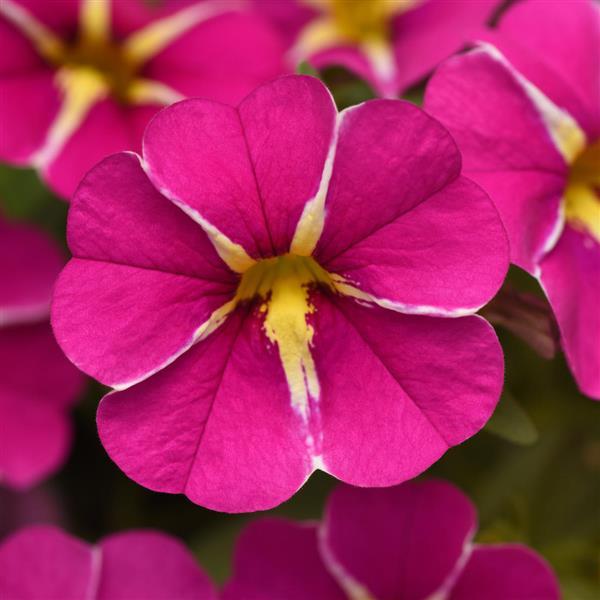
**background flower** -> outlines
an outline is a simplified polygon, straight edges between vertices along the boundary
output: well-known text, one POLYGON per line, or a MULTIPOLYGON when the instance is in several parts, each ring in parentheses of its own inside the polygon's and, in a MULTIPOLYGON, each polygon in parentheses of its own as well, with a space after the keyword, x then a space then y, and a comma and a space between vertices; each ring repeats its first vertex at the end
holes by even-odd
POLYGON ((473 600, 477 598, 551 600, 559 598, 558 584, 550 568, 540 557, 526 547, 518 544, 496 545, 473 544, 476 527, 476 517, 473 505, 456 487, 439 480, 409 482, 395 488, 379 489, 363 489, 339 486, 328 499, 322 523, 295 523, 290 521, 261 519, 248 526, 238 541, 233 576, 224 591, 224 600, 314 599, 331 600, 353 598, 380 600, 444 598, 451 600, 473 600))
POLYGON ((487 36, 495 46, 483 46, 468 54, 452 58, 442 65, 428 86, 426 108, 448 125, 463 152, 466 174, 485 188, 496 202, 510 237, 513 262, 538 278, 548 297, 557 318, 567 359, 582 391, 594 398, 600 398, 600 315, 597 309, 600 302, 600 49, 600 9, 595 2, 580 0, 568 3, 529 0, 512 7, 502 19, 498 29, 487 36))
POLYGON ((85 598, 113 600, 131 600, 135 598, 147 600, 216 600, 216 594, 207 576, 202 572, 189 552, 179 541, 162 533, 150 531, 130 531, 108 536, 92 547, 54 527, 46 526, 31 526, 11 535, 0 544, 0 596, 4 598, 31 600, 42 598, 67 600, 85 598))
POLYGON ((241 4, 225 0, 179 1, 169 0, 156 9, 141 0, 4 0, 0 6, 0 41, 4 50, 0 66, 0 158, 13 164, 35 166, 58 195, 69 197, 86 171, 105 156, 118 151, 139 149, 143 130, 149 119, 159 108, 188 95, 205 96, 218 101, 237 102, 258 84, 284 72, 283 47, 278 35, 260 17, 238 10, 241 4))

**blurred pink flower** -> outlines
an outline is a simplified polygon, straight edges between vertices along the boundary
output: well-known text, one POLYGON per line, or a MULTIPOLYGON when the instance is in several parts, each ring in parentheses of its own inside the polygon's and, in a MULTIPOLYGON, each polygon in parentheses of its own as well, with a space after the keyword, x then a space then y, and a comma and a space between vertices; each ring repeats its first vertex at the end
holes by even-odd
POLYGON ((11 224, 0 218, 0 484, 19 489, 30 487, 57 469, 65 460, 71 436, 68 412, 81 389, 84 378, 66 359, 55 341, 48 321, 51 292, 55 279, 64 263, 63 256, 55 243, 39 231, 26 225, 11 224))
POLYGON ((567 359, 581 390, 593 398, 600 398, 600 6, 589 0, 558 2, 546 0, 529 0, 514 5, 505 15, 498 28, 487 35, 488 43, 467 54, 450 59, 440 67, 428 86, 425 107, 449 127, 463 153, 466 174, 488 191, 498 207, 509 235, 513 262, 538 278, 548 297, 557 319, 567 359))
POLYGON ((300 523, 271 519, 260 519, 250 524, 239 538, 234 561, 234 573, 223 594, 223 600, 345 600, 349 598, 369 600, 483 600, 559 600, 559 587, 553 572, 541 557, 525 546, 517 544, 480 545, 472 543, 476 528, 476 510, 466 496, 453 486, 441 480, 412 481, 389 489, 361 489, 340 485, 329 498, 322 523, 300 523))
POLYGON ((69 197, 86 171, 102 158, 117 151, 139 149, 143 130, 152 115, 161 107, 191 94, 225 102, 238 102, 258 84, 283 73, 283 44, 278 33, 259 17, 239 10, 240 2, 213 0, 166 0, 159 9, 142 0, 3 0, 0 4, 0 130, 0 159, 18 165, 30 165, 38 168, 47 182, 62 196, 69 197))
POLYGON ((367 81, 380 96, 395 96, 426 77, 438 63, 465 45, 481 28, 500 4, 501 0, 337 0, 252 0, 257 11, 265 16, 278 27, 287 38, 292 58, 297 62, 307 60, 317 68, 335 65, 343 66, 367 81))
POLYGON ((53 305, 53 322, 59 342, 76 366, 117 390, 104 398, 97 413, 100 438, 114 461, 134 480, 154 490, 185 494, 198 504, 229 512, 267 509, 290 497, 316 468, 323 469, 346 481, 367 486, 392 485, 421 473, 448 449, 476 433, 490 417, 502 387, 503 361, 497 338, 487 322, 472 314, 494 295, 504 278, 509 258, 506 237, 494 206, 480 188, 460 175, 460 156, 452 139, 440 125, 411 103, 377 99, 337 114, 331 95, 317 79, 292 75, 258 88, 236 108, 197 99, 179 103, 158 114, 144 133, 143 158, 126 152, 106 159, 85 177, 70 208, 68 235, 73 258, 59 277, 53 305))
POLYGON ((0 546, 0 598, 25 600, 53 599, 68 600, 92 598, 96 600, 215 600, 217 596, 211 582, 196 563, 194 557, 180 541, 162 533, 144 530, 123 532, 105 537, 93 547, 53 526, 30 526, 8 537, 0 546))

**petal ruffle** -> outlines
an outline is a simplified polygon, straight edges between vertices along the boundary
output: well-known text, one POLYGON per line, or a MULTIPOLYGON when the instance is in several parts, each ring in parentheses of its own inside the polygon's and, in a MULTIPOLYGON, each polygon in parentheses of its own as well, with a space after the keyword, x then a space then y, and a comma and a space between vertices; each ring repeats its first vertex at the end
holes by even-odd
POLYGON ((318 547, 318 530, 316 525, 307 523, 303 524, 271 519, 261 519, 250 524, 244 531, 237 542, 234 563, 234 574, 224 590, 223 600, 304 600, 344 600, 346 596, 325 568, 318 547))
POLYGON ((475 509, 466 496, 453 486, 443 481, 426 480, 409 482, 400 486, 384 489, 362 489, 341 485, 334 490, 328 501, 325 514, 323 544, 324 554, 332 572, 339 574, 342 585, 346 579, 347 589, 354 585, 365 589, 369 596, 382 600, 420 600, 432 596, 444 584, 468 553, 470 543, 476 527, 475 509))
POLYGON ((479 546, 474 549, 465 568, 449 593, 449 600, 478 600, 482 598, 489 600, 505 600, 509 598, 518 598, 522 600, 559 600, 560 594, 558 583, 552 571, 541 557, 527 547, 514 544, 515 545, 479 546))
POLYGON ((27 225, 7 222, 0 217, 0 298, 0 326, 8 324, 32 321, 36 321, 47 316, 50 306, 50 300, 54 283, 64 263, 64 258, 56 242, 42 232, 27 225))
POLYGON ((436 72, 427 87, 425 108, 447 126, 457 142, 463 155, 465 175, 482 185, 497 206, 509 236, 513 262, 530 272, 535 272, 537 262, 552 242, 561 223, 560 203, 567 176, 567 165, 553 142, 540 114, 515 77, 502 62, 482 49, 447 60, 436 72))
POLYGON ((238 109, 212 102, 194 99, 182 102, 162 111, 150 124, 144 138, 144 157, 148 165, 150 178, 171 199, 193 211, 253 257, 270 256, 287 252, 298 221, 306 203, 318 192, 334 132, 335 107, 328 91, 318 80, 308 77, 295 76, 281 78, 256 90, 242 102, 238 109))
POLYGON ((480 430, 491 415, 498 400, 503 381, 503 360, 501 348, 492 328, 480 317, 467 317, 456 319, 404 315, 375 307, 365 307, 350 299, 319 297, 313 317, 315 330, 313 354, 321 385, 320 414, 322 426, 322 467, 343 481, 360 486, 387 486, 396 484, 420 474, 450 447, 460 443, 480 430))
POLYGON ((69 244, 74 256, 57 281, 52 312, 53 324, 57 338, 63 349, 75 364, 107 385, 124 386, 145 377, 166 364, 192 344, 198 328, 205 323, 212 313, 234 295, 237 279, 220 260, 202 230, 182 212, 157 192, 148 180, 134 154, 121 154, 107 159, 90 172, 80 186, 69 215, 69 244))
POLYGON ((528 0, 511 6, 501 20, 496 35, 491 35, 491 40, 505 54, 512 64, 556 103, 570 112, 578 121, 592 139, 600 136, 600 8, 593 0, 571 0, 567 3, 544 0, 528 0))
POLYGON ((109 394, 102 400, 98 412, 98 429, 103 445, 111 457, 128 476, 147 488, 168 493, 185 493, 192 501, 212 509, 228 512, 256 511, 273 507, 291 496, 304 482, 312 470, 307 443, 306 427, 301 417, 292 407, 289 400, 290 393, 276 348, 269 348, 257 313, 248 314, 241 307, 231 315, 218 331, 200 343, 173 364, 153 377, 125 391, 109 394))
POLYGON ((560 329, 563 347, 571 369, 582 392, 600 401, 600 309, 600 244, 584 232, 580 232, 567 225, 556 246, 544 259, 541 264, 541 282, 550 301, 560 329))
POLYGON ((285 73, 283 42, 278 34, 256 15, 230 12, 206 20, 190 30, 170 44, 144 67, 145 75, 168 85, 186 96, 195 96, 235 105, 259 85, 285 73))
POLYGON ((504 278, 508 262, 506 237, 497 213, 487 196, 472 183, 459 178, 460 156, 448 131, 412 104, 393 101, 373 101, 343 113, 333 173, 325 206, 326 214, 325 226, 315 254, 318 261, 329 271, 341 276, 349 283, 406 312, 455 313, 475 310, 495 293, 504 278))
POLYGON ((83 377, 66 359, 54 340, 51 329, 47 323, 15 326, 0 329, 0 478, 10 486, 20 489, 32 486, 57 469, 64 461, 69 448, 71 435, 67 409, 75 400, 83 385, 83 377), (31 366, 35 364, 36 376, 31 378, 31 366))

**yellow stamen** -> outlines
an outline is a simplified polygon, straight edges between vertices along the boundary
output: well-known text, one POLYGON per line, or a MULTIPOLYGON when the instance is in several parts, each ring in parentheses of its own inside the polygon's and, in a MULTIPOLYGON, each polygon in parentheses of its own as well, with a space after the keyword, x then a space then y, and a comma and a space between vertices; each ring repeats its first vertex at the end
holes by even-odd
POLYGON ((564 201, 565 205, 565 218, 575 227, 584 229, 600 243, 600 140, 589 146, 580 154, 572 164, 564 201))
POLYGON ((146 79, 135 79, 129 86, 127 90, 127 101, 132 104, 159 104, 168 105, 181 100, 185 97, 169 86, 160 82, 146 79))
POLYGON ((79 33, 81 38, 87 41, 101 42, 105 42, 110 39, 111 29, 111 0, 82 0, 80 6, 79 23, 80 21, 80 29, 79 33))

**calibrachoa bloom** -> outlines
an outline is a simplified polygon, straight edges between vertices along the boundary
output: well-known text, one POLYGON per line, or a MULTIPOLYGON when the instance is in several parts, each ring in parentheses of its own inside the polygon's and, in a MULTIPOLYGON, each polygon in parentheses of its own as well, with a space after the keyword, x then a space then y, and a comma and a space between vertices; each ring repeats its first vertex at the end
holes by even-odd
POLYGON ((19 165, 31 165, 39 169, 46 180, 61 195, 69 197, 86 171, 102 158, 114 152, 139 148, 143 129, 152 115, 161 107, 191 94, 227 102, 238 102, 257 85, 285 72, 282 60, 284 49, 279 34, 258 16, 239 11, 239 3, 227 0, 166 0, 158 9, 143 0, 3 0, 0 4, 0 130, 0 159, 19 165))
POLYGON ((497 204, 510 238, 513 262, 539 278, 557 318, 567 359, 582 392, 600 399, 600 170, 600 6, 592 1, 575 0, 568 2, 530 0, 515 5, 502 20, 497 31, 488 36, 493 45, 483 45, 470 53, 450 59, 439 69, 427 89, 426 107, 449 127, 463 152, 466 174, 482 185, 497 204))
POLYGON ((189 551, 180 541, 162 533, 151 531, 129 531, 111 535, 92 546, 51 526, 33 526, 21 530, 7 538, 0 546, 0 597, 13 600, 79 600, 83 599, 104 600, 214 600, 217 596, 209 579, 202 571, 189 551))
POLYGON ((330 496, 322 523, 296 523, 282 520, 260 519, 248 526, 239 540, 234 561, 234 574, 224 591, 223 600, 374 600, 559 600, 559 587, 553 572, 541 557, 525 546, 518 544, 479 545, 472 542, 477 526, 475 508, 465 495, 452 485, 441 480, 409 482, 395 488, 366 490, 341 485, 330 496))
POLYGON ((55 279, 64 263, 63 256, 54 242, 39 231, 26 225, 9 223, 0 218, 0 484, 19 489, 30 487, 58 468, 65 459, 71 436, 68 412, 82 387, 83 377, 67 360, 55 341, 48 321, 51 292, 55 279))
POLYGON ((142 157, 127 153, 109 157, 90 172, 80 186, 69 214, 68 239, 74 257, 58 279, 53 306, 53 322, 59 342, 74 364, 117 391, 104 397, 98 412, 99 435, 110 456, 132 479, 154 490, 185 494, 196 503, 224 511, 248 511, 271 507, 291 496, 317 467, 349 482, 365 486, 388 486, 419 474, 447 450, 477 432, 492 414, 502 385, 503 361, 497 338, 485 320, 471 314, 495 294, 505 275, 508 259, 506 235, 489 197, 461 174, 460 154, 446 130, 415 106, 401 101, 377 100, 337 113, 329 91, 315 78, 291 75, 257 89, 236 108, 198 99, 184 101, 160 112, 145 131, 142 157))
POLYGON ((308 60, 317 68, 335 65, 344 66, 369 82, 377 93, 384 96, 394 96, 427 76, 439 62, 458 50, 476 34, 501 2, 497 0, 252 0, 258 11, 265 15, 282 30, 292 48, 291 53, 296 61, 308 60))

